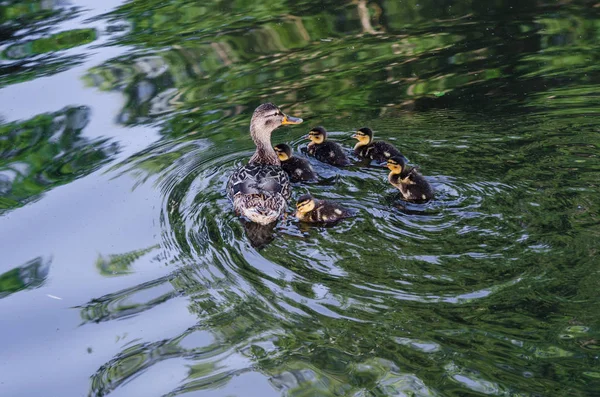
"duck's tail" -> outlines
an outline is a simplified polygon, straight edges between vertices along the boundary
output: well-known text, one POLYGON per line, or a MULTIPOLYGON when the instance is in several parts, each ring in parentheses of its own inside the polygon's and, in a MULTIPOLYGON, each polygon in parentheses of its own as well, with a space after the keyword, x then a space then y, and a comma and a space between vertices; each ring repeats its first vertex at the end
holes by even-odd
POLYGON ((278 219, 285 211, 287 207, 287 201, 280 193, 270 195, 266 194, 251 194, 247 195, 239 194, 235 195, 233 199, 233 203, 235 211, 249 220, 249 221, 264 225, 270 224, 278 219))

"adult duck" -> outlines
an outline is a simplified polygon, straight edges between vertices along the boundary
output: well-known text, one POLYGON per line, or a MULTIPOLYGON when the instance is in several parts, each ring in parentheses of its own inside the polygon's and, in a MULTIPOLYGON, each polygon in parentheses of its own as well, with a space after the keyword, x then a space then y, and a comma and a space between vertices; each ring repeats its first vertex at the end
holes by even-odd
POLYGON ((290 196, 290 183, 288 175, 282 168, 278 157, 271 144, 271 135, 273 131, 282 125, 300 124, 302 119, 289 116, 285 114, 275 105, 271 103, 265 103, 256 108, 251 119, 250 134, 256 146, 256 151, 247 164, 235 170, 228 181, 227 194, 233 205, 235 212, 253 222, 263 225, 267 225, 275 221, 286 211, 287 201, 290 196))

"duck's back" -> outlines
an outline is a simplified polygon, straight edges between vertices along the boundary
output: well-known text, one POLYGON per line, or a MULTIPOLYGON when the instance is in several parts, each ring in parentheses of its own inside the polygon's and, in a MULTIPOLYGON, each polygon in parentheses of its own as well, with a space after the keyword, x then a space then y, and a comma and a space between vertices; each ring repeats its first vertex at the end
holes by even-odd
POLYGON ((392 175, 389 179, 392 185, 398 188, 406 200, 421 201, 427 201, 434 198, 434 190, 426 179, 414 169, 412 169, 404 175, 392 175))
POLYGON ((410 178, 413 182, 413 184, 409 185, 409 190, 413 200, 420 201, 426 201, 434 199, 434 192, 432 187, 425 177, 415 171, 413 174, 412 172, 410 178))
POLYGON ((317 201, 314 209, 306 214, 303 220, 314 223, 332 223, 351 216, 350 211, 342 207, 336 203, 323 200, 317 201))
POLYGON ((289 179, 286 173, 281 166, 250 163, 237 169, 231 176, 228 183, 227 192, 229 197, 232 198, 238 193, 243 195, 258 194, 280 194, 287 199, 290 197, 290 190, 289 179))
POLYGON ((290 196, 290 184, 288 176, 284 170, 278 165, 268 165, 251 163, 236 169, 228 181, 227 190, 228 197, 232 200, 235 212, 258 224, 268 224, 277 220, 285 211, 287 207, 287 201, 290 196))
POLYGON ((399 150, 392 145, 386 142, 381 141, 377 142, 374 142, 368 145, 361 146, 355 149, 355 154, 359 157, 372 160, 379 162, 388 161, 386 160, 390 158, 396 156, 402 156, 399 150))
POLYGON ((282 163, 282 167, 284 171, 288 174, 292 182, 309 181, 317 179, 316 175, 310 164, 306 159, 300 158, 293 156, 286 161, 282 163))
POLYGON ((312 152, 309 146, 309 154, 313 154, 319 161, 325 162, 333 165, 340 166, 346 166, 350 164, 350 162, 347 157, 341 146, 335 142, 331 141, 326 141, 320 144, 314 144, 312 147, 312 152))

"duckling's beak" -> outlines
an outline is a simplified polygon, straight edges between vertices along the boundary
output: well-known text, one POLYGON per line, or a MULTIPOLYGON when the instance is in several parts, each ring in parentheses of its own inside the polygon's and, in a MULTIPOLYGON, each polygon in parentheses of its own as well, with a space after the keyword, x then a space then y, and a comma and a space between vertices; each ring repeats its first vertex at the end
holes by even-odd
POLYGON ((358 135, 357 134, 353 134, 351 137, 351 138, 358 139, 358 135))
POLYGON ((300 118, 292 117, 293 116, 284 115, 284 117, 281 124, 284 125, 288 125, 299 124, 303 122, 304 121, 300 118))

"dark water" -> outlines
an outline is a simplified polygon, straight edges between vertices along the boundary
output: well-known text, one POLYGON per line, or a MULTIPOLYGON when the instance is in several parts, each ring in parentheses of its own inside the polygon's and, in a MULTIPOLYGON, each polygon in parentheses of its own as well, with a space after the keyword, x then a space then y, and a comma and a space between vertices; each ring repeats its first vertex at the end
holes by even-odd
POLYGON ((7 0, 0 5, 0 396, 389 396, 600 396, 600 309, 599 224, 600 4, 596 1, 269 1, 173 1, 7 0), (262 249, 255 249, 257 234, 234 218, 223 191, 229 173, 253 153, 247 129, 253 108, 265 101, 275 102, 290 114, 304 118, 305 125, 277 130, 273 143, 288 142, 299 152, 309 127, 324 124, 347 149, 353 145, 350 134, 368 124, 380 138, 395 143, 438 191, 435 202, 413 205, 398 200, 382 169, 356 166, 340 170, 312 161, 322 182, 294 188, 294 198, 308 190, 318 197, 335 199, 358 211, 356 217, 331 228, 305 227, 289 218, 279 223, 262 249))

